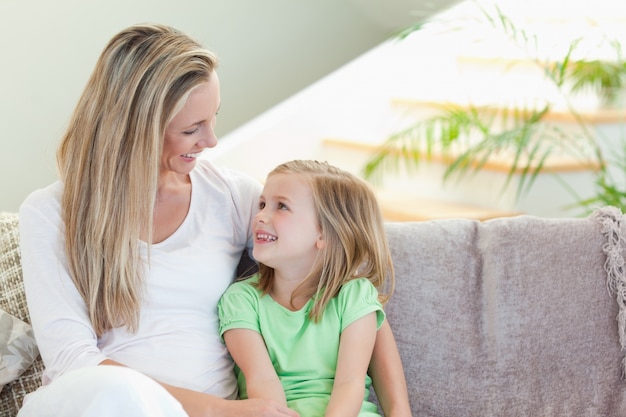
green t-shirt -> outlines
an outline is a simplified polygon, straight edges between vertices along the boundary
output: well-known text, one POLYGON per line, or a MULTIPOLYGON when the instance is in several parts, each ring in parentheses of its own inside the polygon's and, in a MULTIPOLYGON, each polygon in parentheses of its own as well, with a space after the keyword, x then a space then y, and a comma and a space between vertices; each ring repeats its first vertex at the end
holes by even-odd
MULTIPOLYGON (((378 292, 371 282, 365 278, 353 279, 344 285, 337 296, 329 302, 319 322, 315 323, 307 317, 313 302, 309 300, 303 308, 297 311, 291 311, 273 300, 269 295, 262 296, 261 292, 252 284, 258 280, 257 276, 232 284, 223 296, 218 306, 220 322, 220 336, 228 329, 243 328, 257 331, 263 336, 269 355, 283 387, 289 407, 299 413, 301 417, 323 417, 332 389, 337 363, 340 333, 351 323, 372 312, 377 312, 378 328, 384 322, 384 316, 382 306, 378 300, 378 292)), ((379 416, 376 405, 368 401, 371 378, 367 375, 364 387, 364 400, 359 417, 379 416)), ((240 398, 247 398, 244 375, 236 367, 238 380, 240 398)))

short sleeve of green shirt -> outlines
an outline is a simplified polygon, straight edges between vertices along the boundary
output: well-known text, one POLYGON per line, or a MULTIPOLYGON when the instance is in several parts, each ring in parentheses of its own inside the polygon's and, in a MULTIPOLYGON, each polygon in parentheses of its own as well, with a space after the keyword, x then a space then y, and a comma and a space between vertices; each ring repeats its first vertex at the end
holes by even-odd
POLYGON ((260 333, 259 322, 259 299, 261 295, 257 288, 253 284, 257 279, 256 275, 243 281, 234 283, 230 286, 222 297, 218 305, 219 325, 219 333, 221 337, 226 330, 236 328, 243 328, 253 330, 260 333))
POLYGON ((337 311, 342 316, 341 323, 342 323, 341 332, 352 323, 371 312, 377 312, 377 329, 379 329, 385 318, 382 306, 378 299, 378 291, 368 279, 364 278, 359 278, 350 281, 343 286, 337 297, 337 311))

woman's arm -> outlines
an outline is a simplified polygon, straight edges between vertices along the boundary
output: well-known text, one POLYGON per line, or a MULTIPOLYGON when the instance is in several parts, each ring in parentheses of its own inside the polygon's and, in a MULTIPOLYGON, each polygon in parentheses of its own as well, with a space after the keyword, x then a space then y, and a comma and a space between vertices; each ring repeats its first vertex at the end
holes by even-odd
POLYGON ((297 413, 287 408, 287 406, 280 404, 273 400, 263 399, 259 398, 242 400, 228 400, 211 395, 182 388, 170 386, 166 384, 162 384, 183 406, 189 417, 219 417, 223 416, 234 417, 298 417, 297 413))
POLYGON ((270 359, 266 346, 262 337, 258 332, 252 330, 241 328, 227 330, 223 335, 226 345, 233 359, 245 377, 248 398, 255 398, 272 399, 278 403, 286 406, 286 397, 282 386, 270 359))
POLYGON ((39 350, 45 365, 44 378, 51 380, 68 371, 86 366, 94 366, 106 358, 98 349, 96 336, 92 326, 83 300, 79 294, 67 270, 62 234, 63 229, 59 204, 54 197, 56 193, 60 193, 60 184, 37 191, 30 195, 20 207, 19 214, 20 247, 22 259, 23 279, 29 314, 39 350))
MULTIPOLYGON (((224 399, 216 396, 179 387, 174 386, 157 381, 174 397, 181 403, 186 413, 191 417, 216 417, 220 416, 239 417, 298 417, 297 413, 289 409, 284 405, 272 400, 266 399, 232 400, 224 399)), ((111 365, 124 366, 124 365, 114 361, 107 359, 100 363, 100 365, 111 365)))
POLYGON ((411 417, 411 412, 408 397, 406 381, 401 360, 395 340, 390 326, 386 319, 377 333, 376 340, 369 369, 369 373, 380 405, 386 417, 411 417))
POLYGON ((363 404, 363 397, 367 370, 375 343, 377 322, 376 313, 372 312, 355 321, 346 327, 341 334, 335 379, 329 403, 324 417, 340 417, 357 416, 363 404))

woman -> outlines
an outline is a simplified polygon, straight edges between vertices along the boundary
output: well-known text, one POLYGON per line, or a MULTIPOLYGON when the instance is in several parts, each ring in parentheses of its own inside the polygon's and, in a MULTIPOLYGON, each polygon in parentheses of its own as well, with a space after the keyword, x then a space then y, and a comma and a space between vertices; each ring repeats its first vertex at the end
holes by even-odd
MULTIPOLYGON (((250 227, 261 186, 249 177, 197 160, 202 151, 218 144, 213 130, 221 99, 214 55, 174 28, 158 25, 139 25, 122 30, 107 44, 83 93, 57 152, 61 180, 30 195, 20 207, 20 233, 25 287, 31 319, 45 367, 42 387, 27 398, 19 416, 222 416, 298 416, 279 403, 265 400, 236 401, 236 383, 229 357, 218 336, 216 304, 231 281, 242 250, 251 246, 250 227)), ((399 384, 394 379, 401 368, 398 356, 380 351, 371 371, 382 387, 381 401, 390 410, 405 400, 393 392, 399 384)), ((386 349, 394 343, 389 330, 376 349, 386 349)))

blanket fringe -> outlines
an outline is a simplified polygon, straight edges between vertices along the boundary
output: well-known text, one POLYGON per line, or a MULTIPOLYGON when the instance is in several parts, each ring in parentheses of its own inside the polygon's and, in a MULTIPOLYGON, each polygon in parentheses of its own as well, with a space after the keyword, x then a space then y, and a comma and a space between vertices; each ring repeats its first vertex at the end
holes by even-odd
MULTIPOLYGON (((621 210, 615 207, 608 206, 598 209, 592 213, 591 217, 596 219, 601 224, 601 231, 607 240, 602 249, 606 256, 604 267, 607 274, 607 288, 611 296, 615 296, 619 309, 617 317, 619 341, 622 351, 626 350, 626 276, 625 263, 622 253, 626 241, 621 231, 621 226, 623 218, 621 210)), ((626 356, 621 360, 622 379, 626 379, 626 356)))

